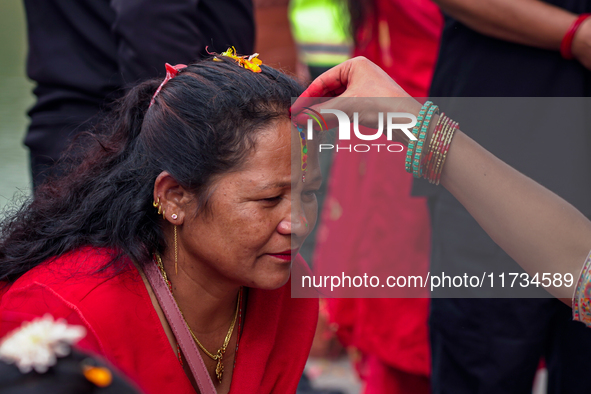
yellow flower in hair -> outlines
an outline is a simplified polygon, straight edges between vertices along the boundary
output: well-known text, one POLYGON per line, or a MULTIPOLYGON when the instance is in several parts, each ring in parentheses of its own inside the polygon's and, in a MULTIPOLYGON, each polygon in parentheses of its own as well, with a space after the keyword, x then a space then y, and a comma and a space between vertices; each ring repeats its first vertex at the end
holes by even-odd
MULTIPOLYGON (((221 53, 219 56, 223 56, 231 58, 235 60, 240 66, 253 72, 259 73, 262 71, 260 66, 262 62, 258 57, 258 53, 253 54, 249 56, 240 56, 236 54, 235 47, 231 47, 226 51, 221 53)), ((213 61, 220 61, 220 58, 214 57, 213 61)))
POLYGON ((259 53, 255 53, 250 56, 246 59, 244 61, 244 66, 245 68, 257 73, 261 72, 261 67, 259 66, 263 63, 262 62, 258 57, 259 53))
POLYGON ((239 61, 240 57, 236 55, 236 52, 235 47, 231 46, 233 47, 228 48, 228 50, 224 52, 221 53, 220 56, 224 56, 232 58, 237 61, 239 61))

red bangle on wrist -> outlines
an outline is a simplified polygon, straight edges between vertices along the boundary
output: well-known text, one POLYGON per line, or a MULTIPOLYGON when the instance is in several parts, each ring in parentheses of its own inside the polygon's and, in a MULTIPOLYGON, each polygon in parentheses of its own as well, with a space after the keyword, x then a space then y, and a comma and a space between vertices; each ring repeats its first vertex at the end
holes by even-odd
POLYGON ((578 29, 584 20, 591 16, 591 13, 585 13, 587 14, 582 14, 575 20, 566 33, 563 38, 561 44, 560 48, 560 52, 563 58, 568 59, 568 60, 573 59, 572 48, 572 42, 575 34, 578 29))

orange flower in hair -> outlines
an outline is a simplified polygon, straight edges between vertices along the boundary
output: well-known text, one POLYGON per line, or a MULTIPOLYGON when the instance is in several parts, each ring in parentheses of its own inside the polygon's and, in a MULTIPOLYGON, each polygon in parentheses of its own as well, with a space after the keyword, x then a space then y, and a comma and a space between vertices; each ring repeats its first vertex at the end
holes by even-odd
POLYGON ((210 53, 211 54, 218 55, 213 58, 214 61, 221 61, 217 56, 222 56, 228 57, 234 60, 242 67, 256 73, 260 73, 262 71, 260 66, 262 62, 258 57, 258 53, 253 54, 249 56, 240 56, 236 54, 236 49, 232 46, 226 51, 220 54, 210 53))

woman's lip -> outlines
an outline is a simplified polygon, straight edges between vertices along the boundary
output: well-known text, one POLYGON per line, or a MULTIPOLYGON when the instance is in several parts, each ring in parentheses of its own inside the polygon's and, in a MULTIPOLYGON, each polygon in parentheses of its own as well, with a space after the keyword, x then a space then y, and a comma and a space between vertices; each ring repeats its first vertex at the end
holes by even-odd
POLYGON ((284 261, 290 261, 296 256, 299 251, 299 247, 298 249, 291 250, 287 250, 279 253, 268 253, 268 255, 275 257, 284 261))
POLYGON ((292 260, 292 256, 291 253, 287 253, 289 254, 268 254, 271 256, 280 259, 284 261, 290 261, 292 260))
POLYGON ((275 253, 267 253, 268 255, 284 261, 289 261, 293 260, 300 250, 300 248, 296 248, 298 249, 292 249, 284 250, 283 252, 275 253))

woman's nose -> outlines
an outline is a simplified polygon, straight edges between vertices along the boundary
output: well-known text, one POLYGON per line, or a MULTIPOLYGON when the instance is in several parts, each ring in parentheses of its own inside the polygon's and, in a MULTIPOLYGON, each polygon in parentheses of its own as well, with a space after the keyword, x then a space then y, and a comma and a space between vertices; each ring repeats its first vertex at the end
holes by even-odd
POLYGON ((290 213, 278 225, 277 229, 281 234, 288 235, 294 235, 300 237, 305 237, 308 232, 308 223, 307 219, 304 214, 300 213, 290 213))

